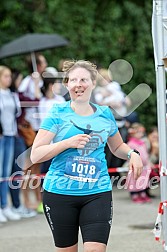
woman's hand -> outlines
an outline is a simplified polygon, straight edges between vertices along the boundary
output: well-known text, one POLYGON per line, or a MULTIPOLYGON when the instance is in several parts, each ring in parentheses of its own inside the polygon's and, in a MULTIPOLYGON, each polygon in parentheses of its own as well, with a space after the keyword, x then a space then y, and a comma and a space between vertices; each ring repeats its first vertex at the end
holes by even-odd
POLYGON ((37 72, 33 72, 32 74, 32 78, 34 82, 35 92, 34 91, 35 97, 35 98, 40 99, 42 95, 41 92, 39 85, 40 79, 40 74, 37 72))
POLYGON ((133 152, 132 151, 131 156, 129 163, 129 172, 130 174, 133 170, 134 176, 134 178, 136 181, 141 174, 143 170, 143 164, 141 158, 137 153, 133 152))
POLYGON ((85 146, 89 141, 91 137, 89 135, 85 134, 79 134, 75 136, 60 141, 55 143, 50 144, 53 139, 56 135, 55 133, 43 129, 39 129, 34 141, 31 152, 31 161, 33 164, 36 163, 40 163, 48 160, 56 156, 62 152, 70 148, 78 148, 80 149, 85 147, 85 146))
MULTIPOLYGON (((109 147, 111 151, 116 157, 127 160, 127 153, 131 150, 129 146, 123 142, 122 138, 119 132, 117 132, 113 137, 109 137, 107 142, 109 147)), ((134 175, 134 179, 138 180, 137 179, 141 174, 143 170, 143 164, 141 158, 137 153, 133 152, 132 151, 130 155, 131 157, 129 161, 129 172, 130 174, 133 170, 134 175)))
POLYGON ((85 147, 85 146, 89 141, 91 137, 90 135, 84 134, 79 134, 77 135, 72 137, 68 139, 65 140, 69 142, 68 143, 69 147, 67 148, 76 148, 80 149, 85 147))

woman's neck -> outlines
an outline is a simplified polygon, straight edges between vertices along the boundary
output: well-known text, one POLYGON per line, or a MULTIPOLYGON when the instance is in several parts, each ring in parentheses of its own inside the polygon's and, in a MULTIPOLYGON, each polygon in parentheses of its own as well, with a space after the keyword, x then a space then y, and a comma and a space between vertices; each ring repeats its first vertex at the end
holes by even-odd
POLYGON ((7 90, 8 88, 1 85, 0 84, 0 89, 7 90))
POLYGON ((52 99, 56 96, 52 93, 54 92, 49 90, 45 92, 47 93, 45 94, 46 98, 51 99, 52 99))
POLYGON ((87 116, 88 116, 94 113, 94 110, 92 106, 87 102, 79 103, 77 103, 73 101, 71 103, 71 107, 75 112, 76 113, 80 115, 87 116))

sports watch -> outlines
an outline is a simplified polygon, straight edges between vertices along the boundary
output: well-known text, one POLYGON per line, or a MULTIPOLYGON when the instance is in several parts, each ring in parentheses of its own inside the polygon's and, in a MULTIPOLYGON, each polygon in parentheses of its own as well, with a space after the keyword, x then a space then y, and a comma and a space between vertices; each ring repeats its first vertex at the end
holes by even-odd
POLYGON ((132 149, 128 152, 127 156, 129 160, 131 157, 131 153, 134 152, 138 154, 139 156, 140 154, 140 152, 135 149, 132 149))

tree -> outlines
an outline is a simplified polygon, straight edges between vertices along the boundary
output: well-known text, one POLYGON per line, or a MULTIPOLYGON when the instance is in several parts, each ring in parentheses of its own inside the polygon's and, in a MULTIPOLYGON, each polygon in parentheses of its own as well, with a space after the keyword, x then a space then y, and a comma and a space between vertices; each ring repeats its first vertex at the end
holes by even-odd
MULTIPOLYGON (((139 112, 141 121, 148 127, 156 123, 156 109, 155 105, 156 101, 155 78, 153 56, 153 51, 151 29, 152 1, 128 0, 121 1, 112 0, 99 1, 101 0, 91 1, 87 0, 83 1, 79 0, 38 0, 34 1, 30 0, 24 0, 20 1, 12 0, 1 0, 0 16, 2 21, 0 27, 1 45, 23 34, 31 32, 52 33, 57 33, 62 35, 70 41, 69 47, 63 48, 58 48, 44 52, 50 66, 58 66, 59 60, 63 58, 86 59, 96 62, 99 66, 108 67, 111 62, 117 59, 123 59, 128 61, 132 66, 134 70, 134 74, 132 80, 127 84, 121 87, 127 94, 140 83, 146 82, 153 90, 152 95, 136 110, 139 112)), ((15 57, 1 61, 2 64, 6 64, 20 68, 24 73, 27 67, 23 64, 24 58, 15 57)))

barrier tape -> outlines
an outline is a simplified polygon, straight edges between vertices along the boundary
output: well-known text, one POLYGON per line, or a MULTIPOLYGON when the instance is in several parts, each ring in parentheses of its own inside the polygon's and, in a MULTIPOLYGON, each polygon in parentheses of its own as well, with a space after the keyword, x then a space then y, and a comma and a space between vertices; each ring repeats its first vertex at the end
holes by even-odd
POLYGON ((167 250, 167 244, 166 246, 165 241, 163 241, 163 248, 166 252, 167 250))
MULTIPOLYGON (((15 176, 10 175, 12 176, 8 177, 0 177, 0 182, 7 181, 15 181, 26 180, 31 179, 44 178, 45 176, 45 174, 29 174, 21 175, 22 174, 15 176)), ((128 172, 129 170, 129 168, 127 167, 111 167, 113 168, 108 168, 108 172, 111 173, 115 173, 128 172)), ((150 169, 155 169, 159 168, 159 165, 155 165, 150 169)), ((25 172, 23 171, 18 171, 23 173, 25 172)), ((31 170, 29 170, 30 172, 31 173, 31 170)))
POLYGON ((162 165, 162 161, 160 161, 159 163, 159 167, 160 173, 159 171, 160 175, 161 176, 167 176, 167 168, 163 166, 162 165))
MULTIPOLYGON (((128 172, 129 170, 129 168, 127 167, 117 167, 115 168, 108 168, 108 172, 110 173, 123 172, 128 172)), ((155 165, 152 167, 150 168, 153 169, 159 169, 159 165, 157 165, 159 164, 155 165)))
POLYGON ((129 168, 127 167, 118 167, 114 168, 108 168, 108 172, 110 173, 123 172, 128 172, 129 168))
POLYGON ((38 178, 44 179, 44 178, 46 174, 25 174, 27 175, 12 176, 8 177, 0 178, 0 182, 9 181, 18 181, 32 179, 40 179, 38 178))
MULTIPOLYGON (((162 216, 164 212, 164 207, 167 207, 167 201, 164 201, 159 203, 158 213, 154 227, 153 231, 155 238, 156 241, 160 241, 160 239, 162 231, 162 216)), ((163 242, 163 246, 166 247, 164 241, 163 242)))

